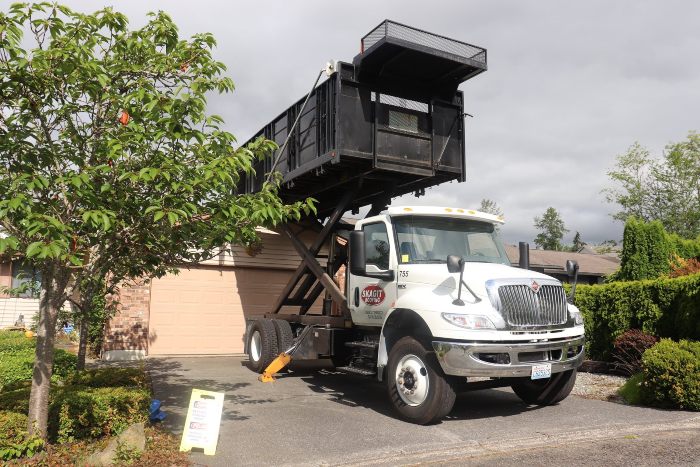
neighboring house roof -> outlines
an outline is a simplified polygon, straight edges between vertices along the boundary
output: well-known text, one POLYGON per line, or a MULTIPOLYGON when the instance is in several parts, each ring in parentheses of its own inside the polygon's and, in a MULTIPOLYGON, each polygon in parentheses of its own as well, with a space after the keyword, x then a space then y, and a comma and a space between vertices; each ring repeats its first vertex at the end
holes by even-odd
MULTIPOLYGON (((544 269, 545 273, 566 273, 566 260, 576 260, 579 266, 579 274, 591 276, 604 276, 615 272, 619 267, 620 263, 620 259, 614 256, 593 254, 543 250, 535 249, 530 249, 530 266, 544 269)), ((519 250, 518 246, 512 245, 505 245, 506 252, 510 261, 514 265, 519 264, 519 250)))

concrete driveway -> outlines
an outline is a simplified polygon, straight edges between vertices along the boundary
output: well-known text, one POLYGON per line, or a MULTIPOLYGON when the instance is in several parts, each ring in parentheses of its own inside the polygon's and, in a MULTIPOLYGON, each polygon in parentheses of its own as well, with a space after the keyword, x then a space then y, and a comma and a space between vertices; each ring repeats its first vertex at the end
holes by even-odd
MULTIPOLYGON (((257 375, 245 367, 243 359, 231 357, 194 357, 190 358, 148 358, 147 366, 153 378, 155 397, 163 401, 163 410, 169 414, 164 425, 181 435, 192 387, 226 393, 216 456, 192 453, 193 462, 203 465, 334 465, 340 464, 385 465, 415 463, 538 464, 544 459, 538 450, 566 447, 568 456, 575 456, 575 446, 582 450, 575 465, 595 463, 597 448, 585 444, 607 444, 610 452, 633 465, 651 465, 651 458, 644 458, 644 448, 655 439, 666 439, 660 451, 655 448, 659 459, 674 459, 662 451, 665 446, 688 465, 700 465, 700 413, 634 407, 571 396, 559 405, 539 408, 525 405, 508 389, 494 389, 471 392, 460 395, 453 411, 442 423, 431 426, 410 425, 394 418, 383 386, 370 380, 324 370, 301 369, 282 375, 275 383, 265 384, 257 382, 257 375), (640 456, 636 460, 624 453, 631 450, 640 456)), ((571 465, 571 458, 549 457, 553 466, 562 461, 571 465)))

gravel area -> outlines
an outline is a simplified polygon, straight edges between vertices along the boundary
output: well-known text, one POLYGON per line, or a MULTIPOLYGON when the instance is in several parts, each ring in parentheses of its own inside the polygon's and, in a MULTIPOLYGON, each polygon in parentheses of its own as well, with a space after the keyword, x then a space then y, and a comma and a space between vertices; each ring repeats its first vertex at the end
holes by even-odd
POLYGON ((579 372, 577 376, 576 384, 571 394, 590 399, 594 399, 617 402, 623 402, 623 399, 617 394, 617 390, 628 380, 623 377, 610 375, 579 372))

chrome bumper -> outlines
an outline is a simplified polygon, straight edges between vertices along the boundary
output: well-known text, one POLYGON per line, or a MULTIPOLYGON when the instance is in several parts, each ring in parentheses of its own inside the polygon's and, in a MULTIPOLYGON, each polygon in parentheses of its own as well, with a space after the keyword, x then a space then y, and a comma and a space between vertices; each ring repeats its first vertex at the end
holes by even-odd
POLYGON ((531 375, 533 365, 545 363, 551 363, 552 374, 580 367, 584 357, 584 336, 575 338, 563 340, 528 343, 466 343, 433 341, 433 347, 444 372, 449 375, 460 376, 499 377, 526 377, 531 375), (507 353, 509 363, 497 363, 483 359, 495 360, 497 354, 502 361, 507 353))

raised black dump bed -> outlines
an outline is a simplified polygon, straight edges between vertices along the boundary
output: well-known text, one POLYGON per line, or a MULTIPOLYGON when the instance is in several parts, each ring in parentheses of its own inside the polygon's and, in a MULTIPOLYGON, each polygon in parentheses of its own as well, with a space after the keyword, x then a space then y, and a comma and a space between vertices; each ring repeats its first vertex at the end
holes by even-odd
POLYGON ((362 39, 362 52, 350 63, 338 63, 334 74, 312 91, 304 107, 305 98, 298 101, 258 132, 255 137, 263 135, 283 146, 291 128, 294 128, 284 151, 256 164, 256 176, 249 176, 242 191, 253 192, 259 190, 274 164, 284 178, 280 194, 287 202, 311 197, 316 198, 320 220, 331 214, 339 205, 347 191, 354 192, 344 209, 356 209, 366 205, 384 206, 393 197, 422 190, 452 180, 465 181, 464 96, 457 88, 460 83, 487 69, 485 49, 386 20, 362 39), (301 113, 298 124, 293 125, 301 113))

